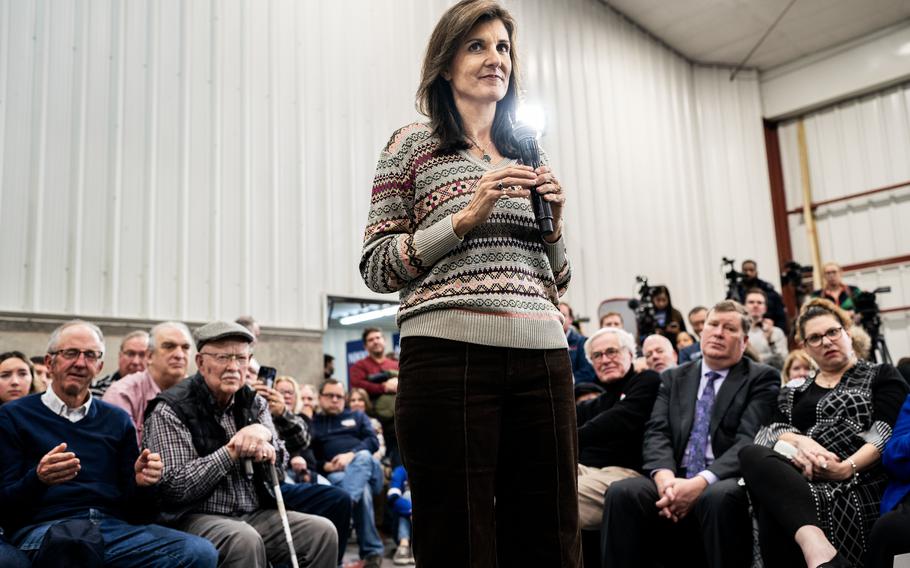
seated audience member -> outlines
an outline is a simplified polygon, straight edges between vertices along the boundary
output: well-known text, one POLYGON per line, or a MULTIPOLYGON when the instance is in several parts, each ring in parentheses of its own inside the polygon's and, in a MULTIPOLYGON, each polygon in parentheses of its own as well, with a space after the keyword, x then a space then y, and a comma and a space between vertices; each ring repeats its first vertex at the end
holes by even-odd
POLYGON ((783 330, 775 326, 773 321, 766 317, 767 309, 765 292, 756 288, 746 291, 745 306, 749 313, 752 321, 749 333, 749 344, 759 358, 759 362, 769 365, 777 369, 781 369, 788 352, 787 338, 783 330))
POLYGON ((752 260, 744 260, 741 265, 741 270, 743 277, 739 285, 738 290, 739 299, 745 300, 745 295, 748 290, 755 288, 762 290, 766 294, 767 312, 767 317, 773 321, 775 326, 783 330, 786 334, 789 330, 785 308, 782 297, 770 283, 759 278, 758 275, 757 263, 752 260))
POLYGON ((253 335, 254 339, 252 343, 253 347, 259 341, 261 334, 261 327, 255 319, 250 315, 245 315, 237 318, 234 322, 244 327, 253 335))
POLYGON ((681 558, 688 559, 688 565, 715 568, 737 568, 749 565, 751 558, 751 527, 745 490, 737 484, 740 473, 738 450, 751 443, 757 431, 769 418, 779 390, 780 378, 776 370, 743 358, 748 339, 750 317, 738 302, 726 300, 717 304, 709 311, 702 337, 702 358, 663 372, 655 405, 645 431, 643 450, 643 469, 650 477, 638 477, 615 482, 606 495, 602 538, 604 566, 653 566, 659 560, 672 565, 681 558))
POLYGON ((33 356, 29 359, 32 365, 34 374, 33 377, 33 385, 32 392, 39 393, 45 392, 50 385, 50 376, 49 378, 47 367, 44 363, 44 355, 40 356, 33 356))
POLYGON ((379 568, 384 548, 375 524, 373 502, 373 496, 380 493, 384 479, 380 464, 372 455, 379 449, 378 440, 367 416, 361 412, 355 412, 345 407, 344 389, 337 380, 327 379, 320 387, 319 396, 321 412, 315 415, 313 421, 313 447, 319 468, 332 484, 345 490, 354 504, 353 517, 359 548, 360 558, 365 560, 364 568, 379 568))
POLYGON ((574 396, 576 404, 577 405, 596 398, 605 392, 603 388, 598 383, 580 383, 575 385, 574 390, 574 396))
POLYGON ((411 518, 412 512, 411 494, 408 482, 407 472, 403 466, 398 466, 393 470, 387 495, 388 503, 398 517, 396 540, 397 546, 393 559, 394 565, 407 565, 416 563, 410 545, 412 530, 411 518))
MULTIPOLYGON (((271 564, 290 564, 290 554, 271 490, 274 467, 284 471, 287 461, 286 451, 273 426, 268 404, 243 382, 251 356, 250 345, 255 338, 244 326, 231 322, 211 322, 195 331, 197 374, 158 395, 148 404, 143 442, 146 447, 162 455, 164 466, 158 496, 165 519, 178 529, 207 538, 216 546, 221 566, 265 567, 271 564)), ((290 510, 287 514, 298 561, 301 566, 332 567, 337 563, 338 543, 336 530, 327 519, 290 510)))
POLYGON ((676 350, 678 352, 682 350, 695 344, 695 339, 687 332, 683 331, 677 335, 676 350))
POLYGON ((149 353, 146 369, 126 376, 115 382, 107 389, 102 400, 121 408, 129 414, 136 429, 139 442, 141 444, 145 411, 148 404, 159 393, 173 386, 186 377, 192 343, 191 333, 184 323, 176 322, 165 322, 155 325, 149 332, 148 349, 149 353))
POLYGON ((683 317, 680 312, 673 307, 669 290, 665 285, 657 285, 652 288, 652 301, 654 309, 654 317, 656 329, 656 333, 667 336, 671 342, 675 344, 676 336, 680 331, 686 331, 686 326, 683 317))
POLYGON ((573 375, 575 383, 592 382, 595 380, 595 372, 585 356, 585 343, 588 339, 573 327, 574 318, 574 314, 570 306, 566 303, 560 302, 558 307, 563 317, 563 327, 568 343, 568 351, 572 367, 573 375))
POLYGON ((6 542, 3 531, 4 529, 0 528, 0 566, 7 568, 29 568, 31 565, 29 558, 22 552, 15 547, 6 542))
POLYGON ((790 388, 795 388, 801 386, 805 381, 809 374, 817 370, 817 366, 815 362, 804 349, 797 349, 790 352, 785 360, 782 373, 783 386, 790 388))
POLYGON ((383 426, 383 430, 387 433, 388 453, 393 465, 399 465, 400 459, 397 449, 394 420, 394 411, 398 382, 399 363, 385 354, 385 338, 383 332, 377 328, 366 328, 362 334, 362 340, 369 355, 350 366, 350 388, 363 388, 369 395, 373 406, 373 412, 383 426))
MULTIPOLYGON (((355 412, 359 411, 371 417, 372 410, 369 397, 365 390, 358 388, 352 388, 348 396, 348 407, 355 412)), ((381 423, 376 418, 370 417, 370 421, 379 442, 379 449, 373 454, 376 459, 381 460, 386 454, 386 450, 382 427, 381 423)))
POLYGON ((621 314, 617 312, 608 312, 601 317, 600 324, 601 328, 607 327, 620 328, 624 328, 624 321, 621 314))
POLYGON ((33 368, 27 357, 19 351, 11 351, 0 354, 0 406, 6 403, 23 397, 34 392, 33 368))
POLYGON ((619 328, 602 328, 587 341, 586 354, 590 359, 597 375, 597 384, 605 391, 601 396, 576 406, 579 452, 578 479, 579 518, 581 529, 599 529, 602 522, 604 497, 612 483, 621 479, 640 476, 642 441, 646 422, 651 412, 660 383, 659 374, 650 370, 636 372, 632 365, 635 342, 631 334, 619 328))
POLYGON ((126 335, 121 342, 118 358, 118 369, 113 373, 96 380, 90 388, 93 396, 101 398, 109 387, 115 382, 125 376, 145 370, 147 362, 147 352, 149 337, 147 332, 143 330, 136 330, 126 335))
POLYGON ((300 385, 300 401, 299 414, 309 419, 308 422, 311 421, 316 412, 316 394, 312 386, 308 384, 300 385))
POLYGON ((660 373, 669 368, 677 366, 677 354, 668 338, 664 336, 654 334, 647 337, 643 343, 642 348, 642 352, 648 369, 660 373))
POLYGON ((157 525, 133 524, 154 512, 154 487, 161 479, 162 457, 145 449, 140 455, 133 426, 126 412, 91 396, 90 383, 103 367, 104 336, 94 324, 75 320, 59 326, 50 337, 45 361, 52 377, 52 386, 44 394, 14 401, 0 407, 0 501, 11 542, 35 560, 46 550, 67 557, 75 564, 88 564, 87 558, 97 559, 92 565, 146 566, 215 566, 217 557, 212 545, 203 539, 157 525))
POLYGON ((891 478, 881 499, 880 511, 883 516, 876 521, 872 528, 869 540, 869 548, 865 565, 870 568, 893 568, 895 555, 910 554, 910 395, 902 406, 891 437, 882 453, 882 465, 891 478))
POLYGON ((299 415, 301 403, 300 398, 300 388, 295 378, 285 375, 277 377, 274 382, 274 389, 279 392, 283 398, 287 410, 295 414, 299 415))
MULTIPOLYGON (((693 328, 693 332, 696 338, 700 340, 701 334, 703 330, 708 310, 703 306, 698 306, 689 311, 688 317, 689 321, 693 328)), ((696 341, 693 345, 687 347, 679 350, 679 364, 694 360, 700 356, 700 342, 696 341)))
POLYGON ((840 265, 834 262, 829 262, 822 265, 824 284, 823 288, 816 290, 811 293, 811 298, 826 298, 842 309, 848 312, 852 315, 856 308, 854 300, 862 291, 856 286, 848 285, 843 282, 843 273, 840 265))
POLYGON ((878 515, 881 496, 887 482, 887 475, 879 459, 908 391, 907 385, 891 365, 872 365, 855 357, 847 332, 853 321, 846 313, 828 300, 814 298, 804 306, 796 322, 797 337, 820 367, 801 386, 783 391, 772 423, 757 434, 756 445, 749 445, 740 452, 743 476, 757 515, 762 556, 766 566, 850 567, 861 563, 869 532, 878 515))

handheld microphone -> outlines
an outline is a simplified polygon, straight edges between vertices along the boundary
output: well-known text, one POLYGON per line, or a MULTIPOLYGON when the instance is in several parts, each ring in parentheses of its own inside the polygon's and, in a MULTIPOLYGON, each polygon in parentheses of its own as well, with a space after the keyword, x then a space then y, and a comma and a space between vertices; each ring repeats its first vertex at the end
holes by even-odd
MULTIPOLYGON (((529 126, 520 123, 513 125, 513 135, 518 145, 522 163, 536 169, 540 166, 540 152, 536 137, 536 131, 529 126)), ((532 206, 538 227, 542 236, 546 237, 554 232, 552 205, 538 193, 535 186, 531 191, 532 206)))

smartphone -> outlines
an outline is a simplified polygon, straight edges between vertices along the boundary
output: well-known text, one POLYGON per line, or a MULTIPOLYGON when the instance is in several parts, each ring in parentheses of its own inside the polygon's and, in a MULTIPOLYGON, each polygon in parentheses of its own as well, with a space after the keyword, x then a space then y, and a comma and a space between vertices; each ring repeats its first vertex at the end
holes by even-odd
POLYGON ((267 387, 272 388, 277 374, 277 369, 272 367, 261 365, 258 374, 258 380, 267 386, 267 387))

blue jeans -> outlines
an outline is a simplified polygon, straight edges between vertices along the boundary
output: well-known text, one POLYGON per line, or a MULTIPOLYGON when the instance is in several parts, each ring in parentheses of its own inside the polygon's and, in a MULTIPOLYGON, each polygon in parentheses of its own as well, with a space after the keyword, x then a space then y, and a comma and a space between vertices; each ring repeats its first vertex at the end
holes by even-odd
POLYGON ((372 496, 381 492, 383 481, 383 473, 380 465, 367 450, 361 450, 355 454, 354 458, 343 471, 329 473, 327 477, 334 486, 339 487, 348 493, 353 501, 353 515, 354 527, 358 537, 359 553, 361 558, 384 553, 384 549, 381 538, 375 525, 374 510, 372 496))
MULTIPOLYGON (((92 509, 71 519, 89 519, 99 527, 104 543, 104 561, 106 566, 128 567, 193 568, 215 568, 218 556, 213 545, 206 539, 157 525, 133 525, 92 509)), ((67 519, 53 521, 20 529, 14 536, 14 541, 21 550, 33 558, 38 552, 50 527, 67 519)))
POLYGON ((0 528, 0 566, 7 568, 28 568, 31 564, 27 556, 15 547, 7 543, 3 536, 3 532, 0 528))
POLYGON ((410 516, 406 516, 400 515, 398 518, 398 524, 397 541, 399 542, 403 539, 411 540, 411 533, 412 529, 411 524, 411 520, 410 516))

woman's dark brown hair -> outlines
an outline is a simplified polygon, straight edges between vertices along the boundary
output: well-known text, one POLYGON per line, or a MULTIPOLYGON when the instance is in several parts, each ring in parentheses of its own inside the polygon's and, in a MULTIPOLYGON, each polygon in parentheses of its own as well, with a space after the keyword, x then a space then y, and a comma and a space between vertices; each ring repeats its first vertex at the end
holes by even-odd
POLYGON ((470 144, 466 141, 461 118, 456 107, 450 84, 442 76, 449 68, 457 52, 468 33, 479 23, 499 19, 506 28, 511 46, 509 51, 512 65, 507 91, 503 99, 497 103, 491 134, 492 140, 498 151, 509 158, 518 158, 519 154, 512 135, 512 124, 515 118, 519 88, 519 66, 516 49, 516 33, 514 20, 508 11, 492 0, 462 0, 445 12, 437 24, 429 41, 423 63, 421 81, 416 95, 418 111, 429 118, 433 133, 441 140, 440 151, 446 152, 470 148, 470 144))
POLYGON ((0 363, 8 359, 17 358, 23 361, 27 366, 29 370, 31 378, 29 385, 29 393, 35 392, 34 378, 35 374, 34 366, 27 356, 22 352, 13 350, 8 352, 0 353, 0 363))
POLYGON ((796 322, 796 337, 799 342, 804 342, 805 338, 805 327, 808 321, 817 317, 828 315, 839 321, 843 328, 848 331, 853 324, 852 320, 848 314, 829 300, 821 298, 815 298, 806 303, 801 310, 796 322))

